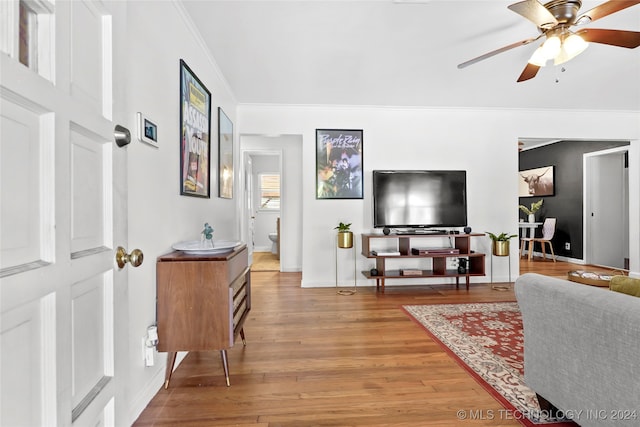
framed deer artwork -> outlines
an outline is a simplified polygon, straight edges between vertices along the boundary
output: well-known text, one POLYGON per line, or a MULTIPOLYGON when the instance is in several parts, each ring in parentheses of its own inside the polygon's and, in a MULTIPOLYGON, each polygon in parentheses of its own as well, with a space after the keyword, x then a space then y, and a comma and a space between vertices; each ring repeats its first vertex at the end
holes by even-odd
POLYGON ((520 171, 518 178, 519 197, 530 197, 553 196, 555 187, 554 178, 554 166, 546 166, 538 168, 520 171))

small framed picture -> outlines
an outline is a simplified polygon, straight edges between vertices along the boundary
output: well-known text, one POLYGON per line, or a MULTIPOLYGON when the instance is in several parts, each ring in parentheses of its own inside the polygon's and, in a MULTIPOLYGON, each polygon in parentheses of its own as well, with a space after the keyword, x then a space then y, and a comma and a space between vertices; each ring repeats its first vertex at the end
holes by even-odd
POLYGON ((137 113, 138 129, 137 127, 138 135, 138 139, 142 142, 149 144, 155 147, 159 147, 158 142, 158 128, 156 124, 146 117, 140 112, 137 113))
POLYGON ((554 196, 555 181, 554 170, 554 166, 548 166, 532 169, 519 171, 519 197, 529 197, 554 196))

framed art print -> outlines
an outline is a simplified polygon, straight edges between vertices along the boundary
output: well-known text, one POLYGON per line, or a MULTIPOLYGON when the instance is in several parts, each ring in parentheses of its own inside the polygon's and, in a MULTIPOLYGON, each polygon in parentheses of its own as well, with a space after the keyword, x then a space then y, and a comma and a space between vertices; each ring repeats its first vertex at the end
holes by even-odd
POLYGON ((363 166, 362 162, 363 130, 316 129, 316 199, 363 199, 363 166))
POLYGON ((554 179, 554 166, 547 166, 538 168, 520 171, 518 179, 518 185, 519 197, 530 197, 553 196, 555 184, 554 179))
POLYGON ((211 94, 185 62, 181 58, 180 63, 180 126, 181 130, 180 173, 180 195, 210 198, 210 139, 211 117, 211 94))
POLYGON ((233 153, 233 123, 219 106, 218 111, 218 139, 219 143, 218 150, 218 171, 219 175, 218 186, 218 197, 232 199, 233 197, 233 182, 234 176, 233 153))

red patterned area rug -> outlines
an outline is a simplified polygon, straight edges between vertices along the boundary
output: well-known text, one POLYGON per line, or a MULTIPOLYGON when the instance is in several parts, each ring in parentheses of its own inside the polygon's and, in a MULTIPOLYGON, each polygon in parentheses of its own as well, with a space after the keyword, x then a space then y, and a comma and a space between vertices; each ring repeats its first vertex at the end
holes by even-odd
POLYGON ((576 426, 571 422, 553 418, 539 407, 535 394, 524 382, 523 339, 521 314, 516 302, 415 305, 403 306, 404 310, 416 321, 488 391, 506 408, 505 413, 481 414, 469 414, 465 412, 464 416, 492 416, 496 419, 515 419, 525 426, 576 426))

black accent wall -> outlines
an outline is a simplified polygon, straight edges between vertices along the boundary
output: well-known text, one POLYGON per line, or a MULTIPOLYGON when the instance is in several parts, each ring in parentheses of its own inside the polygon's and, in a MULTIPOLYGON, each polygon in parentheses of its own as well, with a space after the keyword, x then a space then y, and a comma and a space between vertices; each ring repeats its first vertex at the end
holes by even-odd
MULTIPOLYGON (((519 204, 529 207, 531 203, 540 199, 544 199, 543 205, 536 215, 537 221, 543 221, 547 217, 553 217, 557 218, 556 232, 552 241, 553 248, 556 255, 579 259, 584 259, 583 246, 583 154, 628 145, 630 142, 580 141, 562 141, 544 146, 520 152, 519 157, 519 171, 548 166, 555 166, 555 195, 544 197, 519 197, 519 204), (570 243, 571 250, 564 250, 566 241, 570 243)), ((525 215, 522 211, 518 210, 520 218, 527 220, 525 215)), ((535 231, 537 236, 541 236, 541 227, 535 231)))

